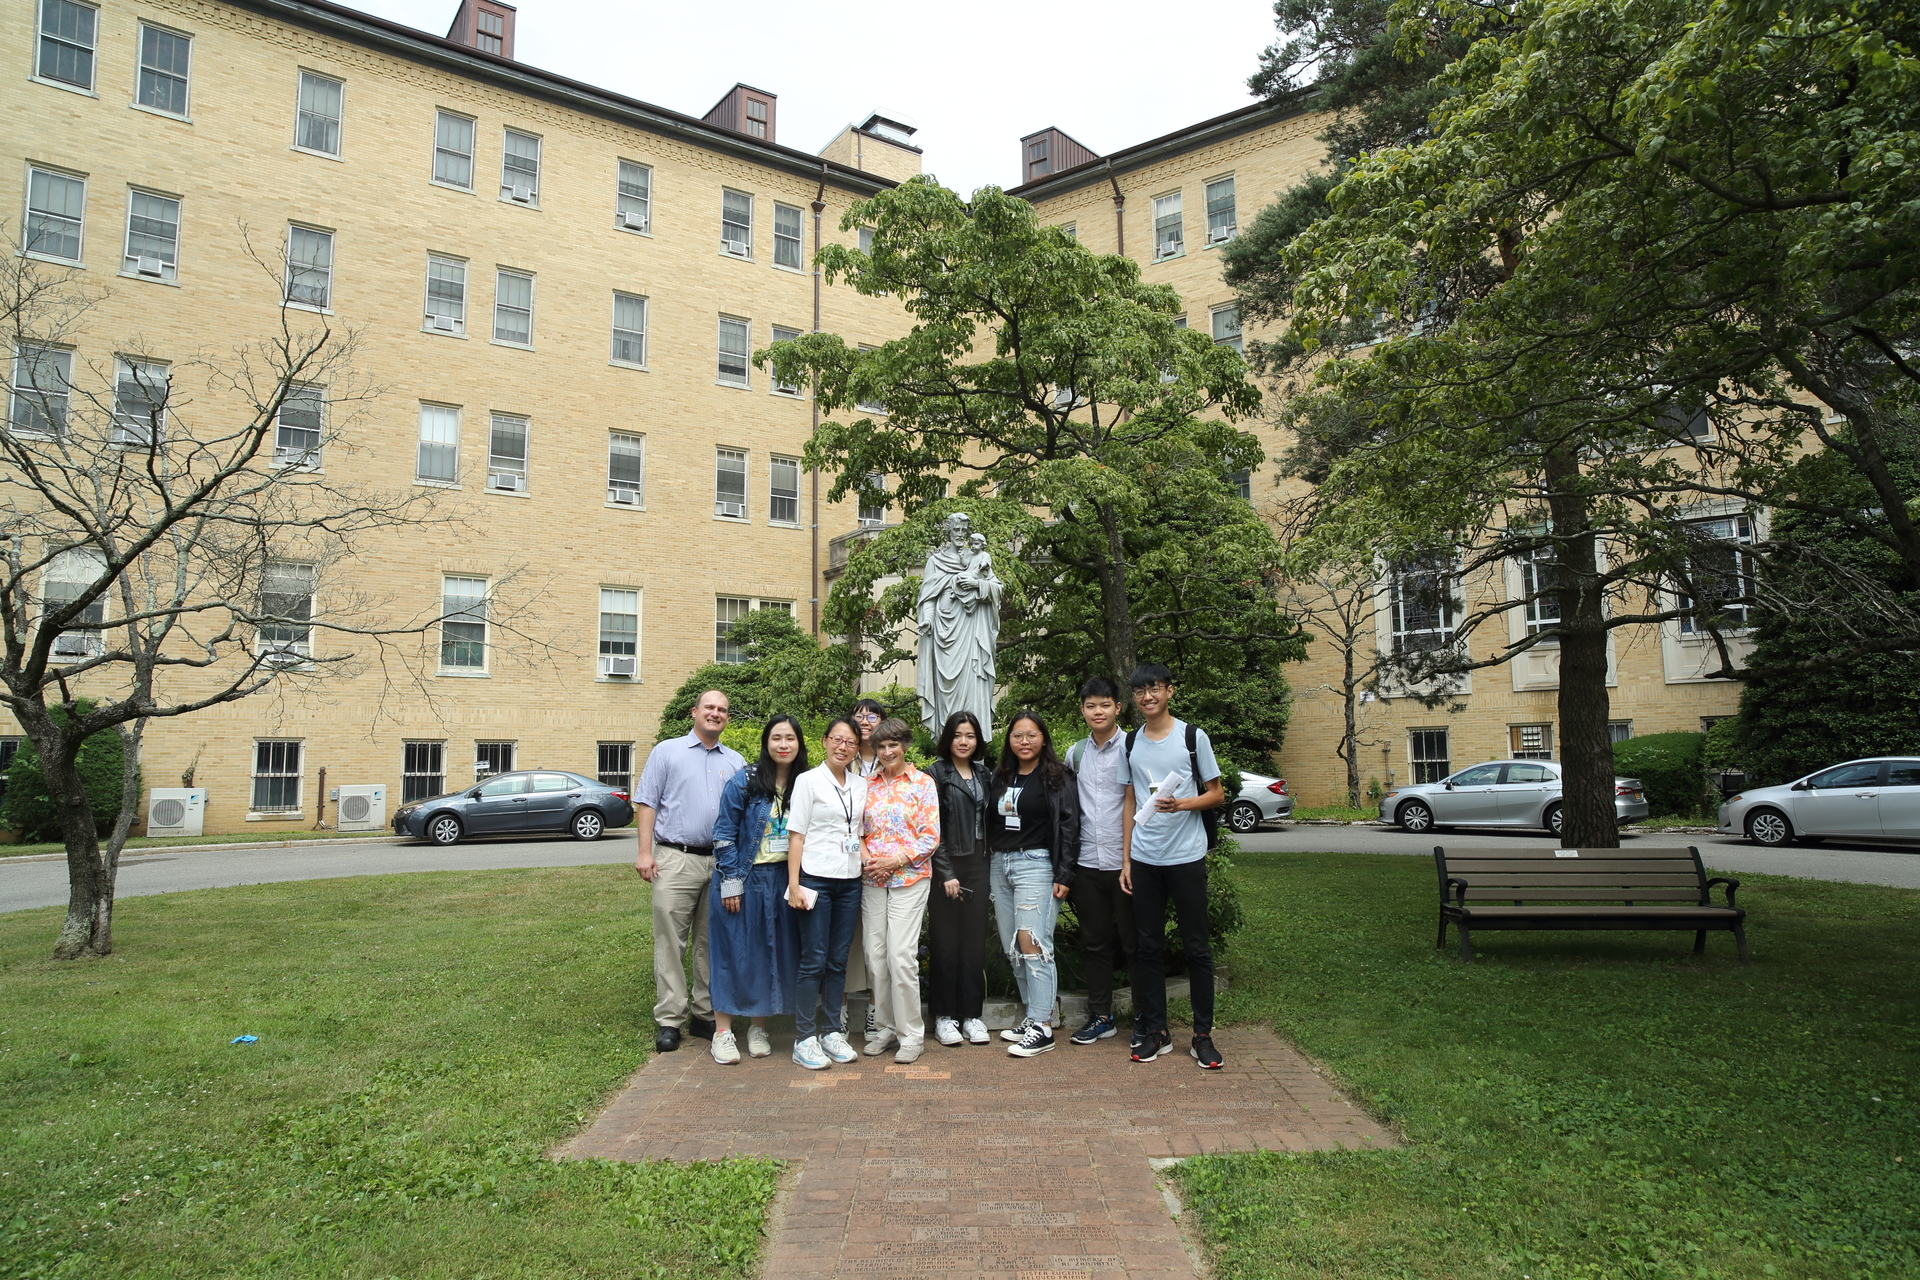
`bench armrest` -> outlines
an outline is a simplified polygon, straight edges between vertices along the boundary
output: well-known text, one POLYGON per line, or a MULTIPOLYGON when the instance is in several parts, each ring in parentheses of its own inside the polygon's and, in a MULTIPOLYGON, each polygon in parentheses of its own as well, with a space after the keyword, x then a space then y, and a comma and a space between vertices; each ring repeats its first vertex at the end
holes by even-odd
POLYGON ((1727 905, 1729 908, 1735 906, 1735 896, 1740 883, 1737 879, 1722 877, 1713 877, 1706 882, 1706 887, 1710 894, 1712 887, 1716 885, 1723 886, 1727 905))
POLYGON ((1465 892, 1469 886, 1466 880, 1450 877, 1445 880, 1445 888, 1443 892, 1443 904, 1450 890, 1456 906, 1464 907, 1465 892))

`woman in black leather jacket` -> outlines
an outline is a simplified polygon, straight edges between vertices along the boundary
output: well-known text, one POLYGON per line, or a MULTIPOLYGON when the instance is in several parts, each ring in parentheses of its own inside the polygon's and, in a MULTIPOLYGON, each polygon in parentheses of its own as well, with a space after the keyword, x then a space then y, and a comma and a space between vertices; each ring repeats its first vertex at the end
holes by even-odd
POLYGON ((933 857, 933 888, 929 901, 929 1012, 934 1021, 934 1037, 949 1047, 966 1042, 985 1044, 991 1040, 982 1018, 987 921, 990 898, 986 822, 990 785, 991 752, 974 714, 959 710, 949 717, 942 730, 930 770, 939 794, 941 836, 933 857))

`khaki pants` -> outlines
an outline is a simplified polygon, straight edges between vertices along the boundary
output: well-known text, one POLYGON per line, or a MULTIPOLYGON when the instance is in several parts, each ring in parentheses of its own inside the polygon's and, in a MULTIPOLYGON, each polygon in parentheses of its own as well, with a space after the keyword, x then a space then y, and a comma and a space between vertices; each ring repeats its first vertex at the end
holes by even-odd
POLYGON ((653 1015, 657 1025, 684 1029, 689 1017, 712 1020, 707 935, 710 884, 714 863, 712 857, 692 854, 657 843, 652 847, 658 870, 652 883, 653 963, 657 994, 653 1015), (692 964, 692 986, 690 994, 685 963, 690 953, 692 964))
POLYGON ((932 882, 930 875, 909 887, 892 889, 863 885, 861 920, 862 942, 873 993, 875 1016, 882 1033, 891 1032, 903 1046, 923 1043, 925 1033, 921 1007, 918 950, 921 927, 932 882))

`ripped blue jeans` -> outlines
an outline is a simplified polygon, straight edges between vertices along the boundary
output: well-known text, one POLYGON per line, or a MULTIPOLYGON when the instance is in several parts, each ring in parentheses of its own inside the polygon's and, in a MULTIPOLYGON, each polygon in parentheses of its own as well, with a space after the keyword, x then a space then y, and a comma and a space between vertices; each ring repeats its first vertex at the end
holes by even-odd
POLYGON ((1053 953, 1053 936, 1060 905, 1053 895, 1053 867, 1050 852, 1044 849, 992 854, 991 893, 1000 940, 1026 1006, 1026 1017, 1051 1024, 1057 992, 1058 973, 1053 953), (1018 943, 1018 935, 1024 931, 1038 948, 1038 954, 1026 954, 1018 943))

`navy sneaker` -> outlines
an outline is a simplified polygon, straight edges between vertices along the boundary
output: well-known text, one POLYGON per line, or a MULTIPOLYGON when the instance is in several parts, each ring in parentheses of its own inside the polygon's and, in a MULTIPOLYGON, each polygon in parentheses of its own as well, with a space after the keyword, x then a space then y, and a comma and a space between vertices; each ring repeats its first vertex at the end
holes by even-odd
POLYGON ((1071 1043, 1084 1046, 1093 1044, 1100 1040, 1113 1037, 1117 1034, 1117 1028, 1112 1017, 1105 1015, 1095 1015, 1081 1028, 1072 1034, 1070 1038, 1071 1043))
POLYGON ((1213 1070, 1223 1069, 1224 1063, 1222 1057, 1213 1044, 1210 1034, 1196 1034, 1192 1039, 1190 1053, 1202 1069, 1213 1070))

